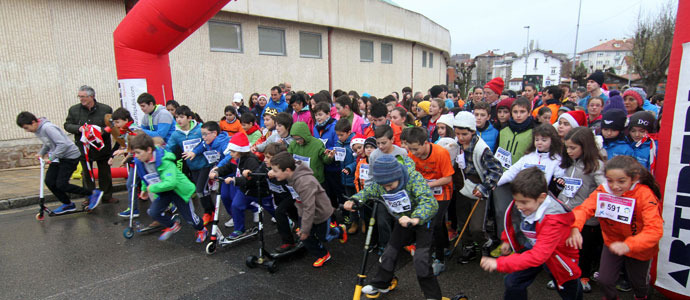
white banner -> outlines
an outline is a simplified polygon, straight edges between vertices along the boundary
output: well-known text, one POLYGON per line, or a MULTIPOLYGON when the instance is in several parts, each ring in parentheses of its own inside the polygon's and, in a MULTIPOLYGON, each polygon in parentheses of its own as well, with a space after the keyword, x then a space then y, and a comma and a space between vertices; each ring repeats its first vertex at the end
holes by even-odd
POLYGON ((664 289, 683 295, 690 295, 690 285, 688 281, 690 272, 690 119, 688 115, 690 107, 690 43, 684 43, 682 47, 682 56, 678 81, 678 86, 673 119, 666 117, 661 119, 664 126, 673 126, 670 147, 668 170, 664 194, 663 212, 664 226, 664 234, 659 244, 660 250, 658 256, 656 285, 664 289), (672 124, 664 123, 672 120, 672 124))
POLYGON ((122 107, 128 110, 131 114, 136 124, 141 126, 140 121, 144 115, 144 113, 141 109, 137 103, 137 98, 143 93, 147 92, 147 83, 145 77, 140 79, 122 79, 118 80, 118 85, 122 107))

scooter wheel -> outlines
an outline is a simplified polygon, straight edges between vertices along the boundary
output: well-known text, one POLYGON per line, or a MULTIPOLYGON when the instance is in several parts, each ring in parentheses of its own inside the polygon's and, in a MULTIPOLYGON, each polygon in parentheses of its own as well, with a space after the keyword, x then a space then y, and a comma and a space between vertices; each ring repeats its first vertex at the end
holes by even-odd
POLYGON ((399 278, 395 277, 391 280, 391 283, 389 287, 390 292, 391 291, 395 289, 397 287, 398 283, 398 279, 399 278))
POLYGON ((35 217, 35 219, 39 221, 43 221, 45 219, 44 215, 40 214, 42 213, 37 213, 35 217))
POLYGON ((210 241, 212 242, 207 243, 206 248, 206 253, 210 255, 214 253, 215 253, 216 249, 216 242, 214 241, 210 241))
POLYGON ((245 261, 246 265, 250 268, 254 268, 257 266, 257 262, 258 258, 255 256, 248 256, 245 261))
POLYGON ((271 260, 271 261, 266 262, 266 266, 270 274, 271 273, 275 273, 277 271, 278 267, 276 261, 271 260))
POLYGON ((127 239, 131 239, 134 235, 134 232, 132 228, 128 227, 123 230, 123 237, 127 239))

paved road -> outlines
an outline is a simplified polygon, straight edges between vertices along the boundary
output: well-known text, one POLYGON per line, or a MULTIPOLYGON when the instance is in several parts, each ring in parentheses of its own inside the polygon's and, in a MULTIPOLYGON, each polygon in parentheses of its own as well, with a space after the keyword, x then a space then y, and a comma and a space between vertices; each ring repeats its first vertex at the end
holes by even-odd
MULTIPOLYGON (((314 259, 309 256, 281 262, 277 273, 271 274, 262 269, 248 269, 244 263, 246 256, 257 253, 258 240, 253 240, 221 250, 211 256, 204 254, 203 245, 194 243, 194 230, 187 225, 167 242, 159 242, 156 235, 139 235, 127 241, 121 236, 125 223, 115 215, 125 203, 101 205, 93 214, 75 214, 67 216, 48 218, 43 222, 34 221, 35 207, 0 212, 0 299, 350 299, 361 258, 362 234, 354 235, 345 246, 335 242, 328 245, 333 257, 321 270, 310 267, 314 259)), ((473 299, 501 299, 503 290, 502 275, 483 272, 476 263, 462 265, 451 262, 447 271, 439 278, 444 294, 451 295, 461 290, 473 299)), ((409 256, 405 257, 399 265, 400 286, 382 299, 422 299, 409 256)), ((548 277, 542 273, 529 290, 531 299, 557 299, 557 294, 544 288, 548 277)), ((267 224, 267 240, 271 249, 277 245, 278 238, 274 225, 267 224)), ((600 299, 600 293, 586 294, 585 299, 600 299)), ((632 299, 632 293, 624 293, 623 299, 632 299)), ((378 256, 372 255, 370 260, 373 267, 378 256)), ((141 222, 150 222, 149 216, 143 216, 141 222)), ((125 195, 121 193, 117 197, 125 200, 125 195)), ((661 299, 657 292, 655 299, 661 299)))

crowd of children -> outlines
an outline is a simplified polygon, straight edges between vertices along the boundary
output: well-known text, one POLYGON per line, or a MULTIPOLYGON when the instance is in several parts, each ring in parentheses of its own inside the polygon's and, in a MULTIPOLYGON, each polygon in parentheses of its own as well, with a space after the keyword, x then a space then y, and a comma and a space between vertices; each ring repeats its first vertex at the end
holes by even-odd
MULTIPOLYGON (((587 79, 592 94, 581 99, 557 86, 546 87, 541 93, 532 84, 517 98, 505 92, 500 77, 472 90, 465 102, 442 86, 433 86, 425 97, 406 88, 401 96, 396 92, 381 98, 355 92, 282 93, 280 85, 272 88, 269 96, 253 93, 246 107, 241 93, 236 93, 219 121, 203 121, 190 107, 171 101, 163 109, 149 93, 140 95, 138 102, 146 116, 134 121, 127 110, 119 107, 111 117, 124 142, 113 149, 113 157, 122 156, 131 175, 127 182, 130 196, 152 200, 147 213, 165 229, 160 239, 165 240, 181 228, 165 211, 174 208, 197 230, 196 242, 204 242, 215 211, 208 183, 219 178, 222 203, 231 218, 224 225, 234 230, 227 238, 234 239, 246 234, 245 216, 262 205, 276 224, 282 242, 275 252, 289 251, 299 240, 316 259, 312 266, 321 267, 332 258, 325 244, 335 238, 345 243, 350 235, 365 231, 365 219, 376 217, 373 247, 380 255, 378 272, 361 292, 373 295, 387 292, 394 275, 396 259, 406 251, 412 253, 419 283, 426 298, 442 299, 437 278, 445 269, 459 231, 467 222, 458 261, 467 264, 484 254, 479 265, 486 270, 510 273, 505 279, 505 299, 524 299, 535 276, 546 267, 553 281, 548 284, 564 299, 582 299, 582 292, 590 292, 596 280, 606 299, 617 299, 616 290, 633 290, 637 299, 644 299, 649 291, 648 272, 662 234, 662 221, 657 204, 660 194, 653 177, 657 147, 655 136, 661 114, 643 110, 646 94, 640 89, 607 92, 600 90, 603 79, 596 72, 587 79), (201 219, 196 215, 192 197, 202 205, 201 219), (142 180, 141 193, 131 188, 134 180, 142 180), (371 211, 371 201, 382 201, 377 211, 371 211)), ((39 154, 52 161, 45 182, 63 204, 56 213, 75 209, 66 193, 89 195, 93 209, 101 195, 66 183, 65 176, 75 170, 79 152, 59 128, 24 111, 17 118, 17 125, 43 139, 45 146, 39 154)), ((138 200, 119 215, 139 217, 138 200)))

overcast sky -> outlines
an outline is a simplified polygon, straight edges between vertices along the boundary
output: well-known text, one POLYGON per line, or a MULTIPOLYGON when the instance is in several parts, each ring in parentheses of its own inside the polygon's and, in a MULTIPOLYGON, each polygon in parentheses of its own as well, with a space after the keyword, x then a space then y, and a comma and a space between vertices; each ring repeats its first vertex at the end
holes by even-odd
MULTIPOLYGON (((473 57, 488 50, 499 49, 496 53, 514 52, 519 55, 523 50, 527 42, 527 30, 523 26, 530 26, 528 38, 538 44, 539 48, 567 54, 572 57, 574 46, 579 0, 417 0, 392 0, 402 7, 422 14, 449 30, 451 35, 451 54, 470 53, 473 57)), ((639 13, 655 13, 667 0, 583 0, 577 49, 578 53, 595 46, 607 39, 628 37, 632 36, 639 13)), ((676 9, 678 0, 671 0, 676 9)))

